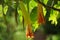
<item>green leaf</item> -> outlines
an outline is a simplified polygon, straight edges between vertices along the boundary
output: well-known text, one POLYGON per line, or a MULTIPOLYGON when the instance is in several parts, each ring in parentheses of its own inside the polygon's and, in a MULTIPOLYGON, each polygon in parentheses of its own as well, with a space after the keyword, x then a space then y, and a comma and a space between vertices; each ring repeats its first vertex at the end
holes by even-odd
POLYGON ((21 23, 23 19, 22 15, 22 11, 18 9, 18 12, 20 21, 21 23))
POLYGON ((29 2, 32 0, 23 0, 23 1, 25 4, 27 8, 27 9, 29 13, 29 2))
POLYGON ((57 18, 58 12, 57 11, 53 11, 54 14, 50 14, 50 15, 49 21, 53 20, 52 21, 51 23, 56 25, 57 23, 57 18))
POLYGON ((29 11, 31 12, 33 8, 37 6, 37 3, 33 0, 31 0, 29 3, 29 11))
POLYGON ((32 26, 34 27, 34 31, 37 31, 35 30, 39 27, 37 22, 36 20, 32 26))
POLYGON ((37 7, 34 7, 32 10, 32 12, 30 14, 31 21, 34 22, 37 20, 37 7))
MULTIPOLYGON (((51 10, 51 12, 49 20, 49 21, 53 20, 52 21, 51 23, 57 25, 57 20, 59 17, 59 12, 54 10, 51 10)), ((56 8, 60 8, 58 4, 57 4, 53 6, 56 8)))
POLYGON ((44 0, 43 2, 45 3, 43 4, 47 4, 48 0, 44 0))
POLYGON ((46 8, 43 7, 43 13, 45 17, 47 10, 46 12, 46 8))
POLYGON ((8 11, 8 7, 7 4, 4 8, 4 13, 6 16, 7 9, 8 11))

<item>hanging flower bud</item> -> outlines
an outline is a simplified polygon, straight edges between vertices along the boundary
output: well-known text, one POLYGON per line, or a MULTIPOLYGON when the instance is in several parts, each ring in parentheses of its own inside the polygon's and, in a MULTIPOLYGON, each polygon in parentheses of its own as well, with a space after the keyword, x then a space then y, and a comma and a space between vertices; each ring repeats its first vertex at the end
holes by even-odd
POLYGON ((32 30, 31 25, 27 25, 26 30, 26 37, 29 38, 34 38, 34 36, 32 30))
POLYGON ((38 9, 37 7, 38 15, 38 24, 42 23, 41 24, 43 23, 44 25, 45 21, 43 13, 43 6, 42 5, 38 3, 38 9))

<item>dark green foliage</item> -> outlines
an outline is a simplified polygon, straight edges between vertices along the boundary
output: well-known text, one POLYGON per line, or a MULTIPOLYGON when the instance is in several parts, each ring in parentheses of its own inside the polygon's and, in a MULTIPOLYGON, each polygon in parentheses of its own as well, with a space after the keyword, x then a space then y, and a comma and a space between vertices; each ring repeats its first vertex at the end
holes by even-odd
POLYGON ((32 12, 30 14, 31 19, 33 23, 37 20, 37 7, 34 7, 32 10, 32 12))
POLYGON ((3 0, 0 0, 0 4, 4 3, 3 2, 3 0))
POLYGON ((23 0, 23 1, 26 5, 28 2, 28 5, 31 0, 23 0))

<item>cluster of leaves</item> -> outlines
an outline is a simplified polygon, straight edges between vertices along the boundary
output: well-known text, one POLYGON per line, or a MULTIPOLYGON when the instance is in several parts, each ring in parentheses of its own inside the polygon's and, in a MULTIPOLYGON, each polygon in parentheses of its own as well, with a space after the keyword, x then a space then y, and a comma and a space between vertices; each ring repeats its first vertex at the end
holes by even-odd
MULTIPOLYGON (((6 22, 8 26, 8 23, 7 22, 9 22, 11 24, 12 23, 13 25, 15 25, 15 20, 13 18, 15 18, 16 19, 16 17, 17 17, 17 21, 19 25, 19 23, 23 21, 23 16, 24 16, 24 21, 25 21, 25 23, 29 24, 30 23, 32 24, 33 27, 32 27, 34 31, 38 28, 38 24, 37 24, 37 17, 38 15, 37 15, 38 10, 37 10, 37 6, 38 4, 37 3, 38 3, 38 0, 24 0, 21 2, 21 0, 16 0, 16 1, 15 0, 2 0, 0 1, 0 17, 5 17, 6 16, 6 19, 4 19, 4 22, 6 22), (16 16, 16 17, 14 16, 14 12, 13 11, 16 11, 16 13, 18 14, 18 17, 16 16), (12 18, 13 21, 12 22, 10 22, 12 18), (23 9, 22 11, 21 9, 23 9), (3 15, 3 14, 5 14, 3 15), (11 18, 9 19, 9 18, 11 18), (6 21, 8 21, 6 22, 6 21), (13 13, 12 13, 13 12, 13 13), (18 13, 17 12, 18 12, 18 13), (12 16, 11 16, 12 15, 12 16)), ((45 28, 48 29, 48 31, 51 31, 54 30, 55 33, 55 30, 54 29, 58 29, 60 25, 59 24, 60 24, 60 12, 56 10, 53 10, 52 8, 49 8, 50 7, 46 8, 46 7, 43 7, 44 5, 42 7, 43 7, 43 13, 44 13, 44 16, 46 21, 46 27, 45 28), (52 27, 52 30, 51 30, 52 27), (50 21, 52 21, 50 22, 50 21), (55 26, 55 27, 54 27, 55 26)), ((60 9, 60 1, 59 0, 56 1, 56 0, 41 0, 42 3, 44 3, 45 5, 48 5, 48 6, 55 7, 55 8, 60 9)), ((60 30, 57 31, 59 32, 60 30)), ((40 10, 40 11, 42 11, 40 10)), ((0 18, 1 19, 1 18, 0 18)))

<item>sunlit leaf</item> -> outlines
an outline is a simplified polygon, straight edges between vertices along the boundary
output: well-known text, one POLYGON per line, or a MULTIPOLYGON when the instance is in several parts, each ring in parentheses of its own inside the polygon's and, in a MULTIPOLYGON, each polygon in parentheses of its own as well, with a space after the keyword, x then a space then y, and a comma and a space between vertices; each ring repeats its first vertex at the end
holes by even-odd
MULTIPOLYGON (((52 20, 52 22, 50 23, 57 25, 58 21, 57 23, 57 19, 59 12, 58 11, 52 10, 51 14, 50 15, 49 21, 52 20)), ((55 8, 60 8, 60 6, 58 5, 54 5, 55 8)))
POLYGON ((36 31, 36 29, 37 29, 39 24, 37 22, 36 20, 32 26, 34 27, 34 31, 36 31))
POLYGON ((6 6, 8 5, 4 6, 4 13, 6 16, 7 9, 8 11, 8 6, 6 6))
POLYGON ((58 12, 57 11, 53 11, 54 14, 50 14, 49 22, 51 20, 53 21, 51 23, 56 25, 57 23, 57 18, 58 12))
POLYGON ((29 8, 30 12, 31 12, 33 8, 37 6, 37 3, 33 0, 31 0, 29 3, 29 8))
POLYGON ((45 3, 43 4, 47 4, 48 0, 44 0, 43 2, 45 3))
POLYGON ((46 8, 43 7, 43 12, 45 17, 47 10, 46 12, 46 8))
POLYGON ((58 1, 58 4, 54 5, 55 8, 60 9, 60 3, 58 1))
POLYGON ((20 19, 19 17, 20 21, 21 23, 23 21, 22 12, 21 10, 18 10, 18 12, 20 19))

